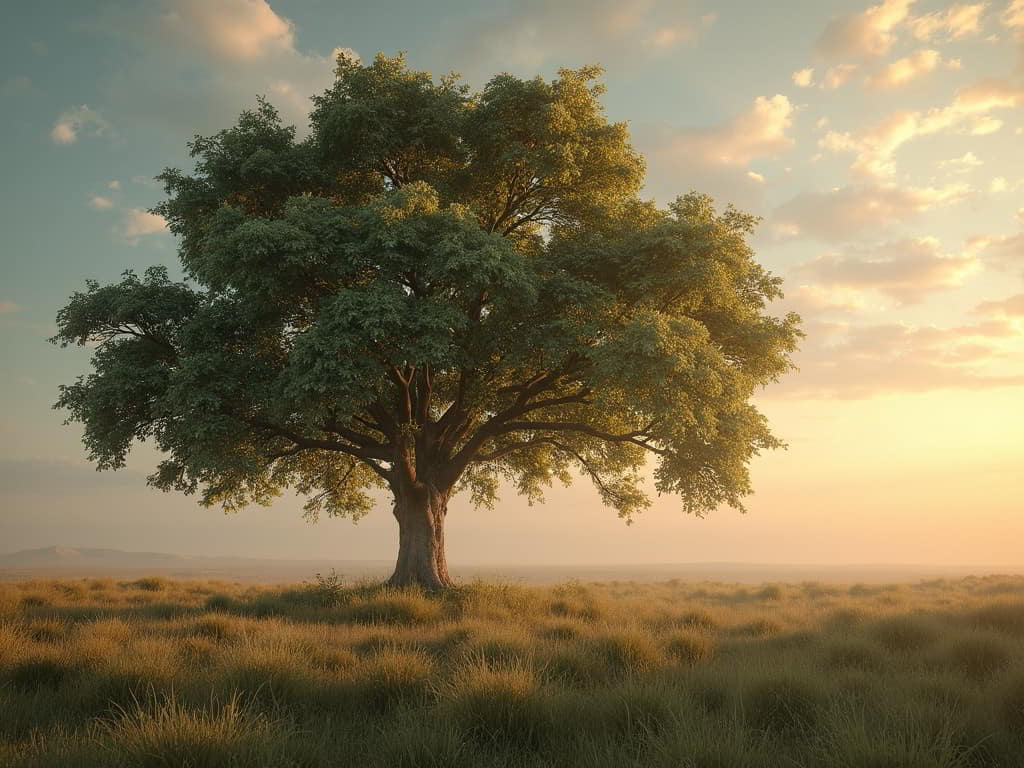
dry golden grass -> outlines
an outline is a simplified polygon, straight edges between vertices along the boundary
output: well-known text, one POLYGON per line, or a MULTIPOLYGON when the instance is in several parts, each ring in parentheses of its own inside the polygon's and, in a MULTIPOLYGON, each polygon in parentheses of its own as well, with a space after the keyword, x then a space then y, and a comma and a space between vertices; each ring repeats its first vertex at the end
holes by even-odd
POLYGON ((1008 766, 1024 766, 1024 578, 992 577, 895 585, 611 583, 529 587, 475 583, 440 596, 325 580, 312 584, 271 588, 162 579, 7 582, 0 585, 0 766, 524 766, 1008 766))

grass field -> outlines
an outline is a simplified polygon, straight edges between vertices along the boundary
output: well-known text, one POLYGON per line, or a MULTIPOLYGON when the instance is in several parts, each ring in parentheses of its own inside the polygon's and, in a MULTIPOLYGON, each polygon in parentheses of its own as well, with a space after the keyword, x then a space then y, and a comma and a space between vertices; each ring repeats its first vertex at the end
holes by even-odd
POLYGON ((266 588, 214 582, 168 581, 156 577, 137 580, 24 581, 0 584, 0 765, 41 767, 212 766, 659 766, 737 768, 748 766, 839 766, 873 768, 932 766, 1024 766, 1024 577, 995 577, 877 586, 687 584, 682 582, 569 584, 546 588, 471 584, 442 597, 339 584, 333 577, 294 587, 266 588))

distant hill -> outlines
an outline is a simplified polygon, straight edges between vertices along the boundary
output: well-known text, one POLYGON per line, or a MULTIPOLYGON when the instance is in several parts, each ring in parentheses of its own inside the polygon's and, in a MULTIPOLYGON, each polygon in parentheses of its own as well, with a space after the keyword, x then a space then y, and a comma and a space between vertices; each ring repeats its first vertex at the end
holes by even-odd
MULTIPOLYGON (((114 549, 54 546, 0 554, 0 579, 95 577, 134 577, 157 574, 171 578, 215 579, 270 584, 303 581, 333 570, 348 579, 386 579, 393 567, 393 561, 318 560, 191 556, 163 553, 126 551, 114 549)), ((450 564, 457 581, 477 579, 537 583, 554 583, 572 580, 593 581, 661 581, 676 579, 690 582, 707 581, 743 583, 822 581, 836 583, 916 582, 922 579, 998 573, 1024 574, 1024 567, 891 565, 708 563, 586 564, 539 565, 498 563, 485 565, 450 564)))

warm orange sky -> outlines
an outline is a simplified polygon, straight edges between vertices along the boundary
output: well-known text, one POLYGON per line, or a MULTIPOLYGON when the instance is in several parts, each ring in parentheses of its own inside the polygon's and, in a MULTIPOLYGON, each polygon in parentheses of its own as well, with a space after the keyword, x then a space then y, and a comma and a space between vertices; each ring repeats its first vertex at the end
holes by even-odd
POLYGON ((761 261, 785 279, 786 300, 775 309, 800 311, 808 336, 796 360, 802 369, 759 396, 759 403, 790 449, 756 459, 747 516, 725 508, 702 520, 683 516, 676 501, 664 497, 627 529, 585 483, 552 490, 546 504, 532 508, 508 493, 494 511, 472 511, 463 498, 452 502, 448 534, 450 562, 671 562, 716 561, 1024 565, 1024 152, 1024 0, 973 3, 797 1, 768 4, 666 0, 522 0, 350 3, 154 0, 147 3, 74 3, 61 18, 24 6, 0 34, 4 181, 0 220, 6 243, 0 254, 0 506, 0 551, 57 544, 204 554, 391 559, 397 543, 388 505, 354 527, 346 520, 304 524, 295 499, 232 517, 144 487, 154 456, 143 449, 125 473, 97 475, 86 465, 76 431, 51 409, 57 385, 86 370, 88 351, 62 352, 46 344, 56 311, 85 278, 113 280, 123 268, 175 263, 175 241, 146 209, 161 198, 150 179, 166 165, 186 165, 185 141, 227 125, 262 92, 301 126, 308 96, 327 86, 333 50, 346 47, 361 56, 406 49, 415 68, 462 71, 473 86, 498 71, 549 77, 560 67, 598 61, 606 67, 608 117, 629 121, 635 144, 648 159, 648 194, 662 202, 695 188, 764 218, 753 243, 761 261))

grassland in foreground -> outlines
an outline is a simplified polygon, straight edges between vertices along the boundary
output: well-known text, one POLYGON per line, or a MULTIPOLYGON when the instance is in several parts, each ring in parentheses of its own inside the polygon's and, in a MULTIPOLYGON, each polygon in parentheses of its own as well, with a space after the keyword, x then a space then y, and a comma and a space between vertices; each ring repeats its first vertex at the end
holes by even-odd
POLYGON ((1024 766, 1024 577, 989 577, 888 586, 768 585, 758 587, 680 582, 569 584, 553 587, 466 585, 442 597, 363 586, 343 586, 331 578, 296 587, 271 588, 212 582, 137 580, 28 581, 0 584, 0 766, 68 767, 360 766, 651 766, 696 767, 797 766, 871 768, 934 766, 1024 766))

